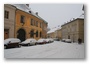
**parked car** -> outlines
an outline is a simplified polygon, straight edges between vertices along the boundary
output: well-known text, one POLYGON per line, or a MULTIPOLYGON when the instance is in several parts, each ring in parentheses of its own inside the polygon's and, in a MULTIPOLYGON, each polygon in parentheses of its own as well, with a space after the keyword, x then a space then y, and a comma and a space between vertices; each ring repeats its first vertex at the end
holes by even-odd
POLYGON ((53 38, 55 42, 56 41, 60 41, 59 38, 53 38))
POLYGON ((47 43, 46 39, 39 39, 37 42, 37 44, 46 44, 47 43))
POLYGON ((32 45, 36 45, 36 40, 32 38, 28 39, 27 39, 20 44, 23 45, 28 45, 28 46, 32 45))
POLYGON ((54 42, 55 41, 51 38, 48 39, 50 39, 50 43, 54 42))
POLYGON ((62 42, 65 42, 65 39, 62 39, 62 42))
POLYGON ((71 39, 65 39, 65 42, 70 43, 72 42, 71 39))
POLYGON ((45 42, 50 43, 55 41, 51 38, 49 38, 45 40, 47 41, 45 42))
POLYGON ((45 39, 46 43, 50 43, 50 39, 45 39))
POLYGON ((21 43, 20 39, 14 38, 7 38, 9 39, 5 39, 4 42, 4 49, 14 47, 21 47, 19 44, 21 43))

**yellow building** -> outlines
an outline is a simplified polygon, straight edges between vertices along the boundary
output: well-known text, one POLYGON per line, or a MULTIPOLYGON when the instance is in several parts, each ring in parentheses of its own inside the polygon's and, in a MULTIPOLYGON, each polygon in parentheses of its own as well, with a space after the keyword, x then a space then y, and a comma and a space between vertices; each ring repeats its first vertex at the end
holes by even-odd
POLYGON ((38 39, 43 37, 44 39, 46 36, 46 30, 42 29, 44 28, 47 29, 47 25, 48 23, 40 17, 39 17, 38 13, 36 13, 32 12, 28 6, 24 4, 17 4, 19 5, 15 4, 17 5, 13 5, 16 6, 17 10, 16 11, 16 17, 15 30, 15 37, 21 39, 19 40, 23 41, 28 38, 35 38, 37 41, 38 39))

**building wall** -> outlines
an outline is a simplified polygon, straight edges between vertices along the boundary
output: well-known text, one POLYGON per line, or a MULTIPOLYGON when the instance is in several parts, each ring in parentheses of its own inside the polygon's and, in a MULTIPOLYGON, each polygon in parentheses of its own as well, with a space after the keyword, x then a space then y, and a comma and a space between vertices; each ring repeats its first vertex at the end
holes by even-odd
POLYGON ((46 34, 48 35, 48 38, 56 38, 56 36, 55 32, 50 33, 46 34))
POLYGON ((78 21, 79 25, 79 35, 80 33, 79 38, 81 38, 84 43, 84 20, 80 20, 78 21), (83 22, 82 23, 82 21, 83 21, 83 22))
POLYGON ((47 34, 48 38, 57 38, 61 40, 62 36, 61 35, 61 29, 57 30, 53 32, 47 34))
POLYGON ((8 11, 9 12, 9 16, 7 20, 7 17, 6 19, 4 15, 4 38, 4 39, 9 38, 14 38, 14 29, 15 17, 15 12, 16 8, 8 4, 5 4, 4 7, 4 13, 5 15, 5 11, 8 11), (5 30, 8 29, 10 31, 6 34, 8 34, 8 37, 5 37, 6 35, 5 30))
POLYGON ((82 19, 78 19, 76 20, 75 20, 67 24, 62 26, 62 31, 61 29, 62 33, 62 39, 70 39, 74 42, 77 42, 79 37, 80 38, 81 38, 84 43, 84 20, 82 19))
POLYGON ((57 38, 59 38, 61 40, 62 39, 61 30, 60 28, 58 31, 57 29, 57 38))
MULTIPOLYGON (((16 19, 15 32, 15 36, 16 38, 18 34, 17 31, 22 28, 23 29, 24 29, 26 33, 25 38, 25 39, 30 38, 31 38, 30 35, 31 30, 34 30, 34 33, 37 33, 35 32, 38 31, 38 37, 36 37, 36 34, 34 34, 34 35, 33 39, 34 38, 37 40, 42 37, 40 37, 40 31, 42 34, 43 31, 41 26, 40 28, 40 23, 44 22, 44 21, 32 15, 20 10, 17 10, 16 13, 16 19), (20 22, 21 20, 20 21, 21 15, 25 16, 25 20, 24 24, 20 22), (35 22, 35 25, 31 25, 31 20, 32 18, 35 22), (36 26, 36 22, 38 22, 38 27, 36 26)), ((42 26, 45 28, 47 28, 47 26, 42 26)))
POLYGON ((42 26, 42 36, 43 38, 47 38, 47 23, 44 23, 43 21, 42 26))

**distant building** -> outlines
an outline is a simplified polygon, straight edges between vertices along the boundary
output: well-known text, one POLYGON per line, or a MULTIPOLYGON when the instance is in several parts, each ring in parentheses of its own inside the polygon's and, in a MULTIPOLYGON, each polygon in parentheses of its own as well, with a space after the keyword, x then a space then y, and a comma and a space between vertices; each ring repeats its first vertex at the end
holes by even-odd
POLYGON ((16 8, 14 6, 7 4, 5 4, 4 7, 4 39, 10 38, 14 38, 14 32, 15 28, 14 30, 15 26, 15 14, 16 8))
POLYGON ((60 27, 62 27, 61 31, 62 35, 62 39, 70 39, 74 42, 77 42, 79 38, 83 40, 81 41, 84 42, 84 18, 79 18, 72 20, 72 21, 65 24, 60 27))
POLYGON ((61 39, 61 27, 57 27, 53 28, 49 31, 47 33, 48 38, 56 38, 61 39))
POLYGON ((61 30, 62 29, 59 29, 55 31, 57 36, 56 36, 60 41, 62 39, 61 30))
POLYGON ((47 37, 47 33, 46 35, 47 31, 46 31, 48 23, 38 15, 38 12, 34 13, 34 12, 30 10, 32 9, 30 9, 28 4, 14 4, 13 6, 14 6, 17 8, 16 12, 16 16, 15 21, 16 19, 15 26, 15 38, 18 38, 22 41, 26 40, 28 38, 35 38, 37 40, 41 38, 46 38, 47 37))

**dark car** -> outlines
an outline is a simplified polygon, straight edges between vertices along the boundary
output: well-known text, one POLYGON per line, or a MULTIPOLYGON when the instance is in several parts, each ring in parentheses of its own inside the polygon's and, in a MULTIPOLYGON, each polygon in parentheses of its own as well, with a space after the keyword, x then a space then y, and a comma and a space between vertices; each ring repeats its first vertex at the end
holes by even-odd
POLYGON ((9 39, 5 39, 4 42, 4 49, 15 47, 22 47, 19 45, 21 42, 19 39, 15 38, 7 38, 9 39))

